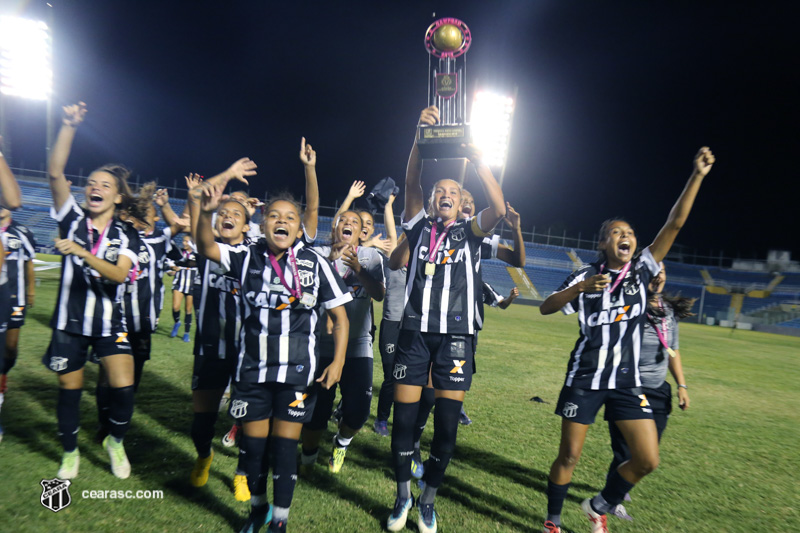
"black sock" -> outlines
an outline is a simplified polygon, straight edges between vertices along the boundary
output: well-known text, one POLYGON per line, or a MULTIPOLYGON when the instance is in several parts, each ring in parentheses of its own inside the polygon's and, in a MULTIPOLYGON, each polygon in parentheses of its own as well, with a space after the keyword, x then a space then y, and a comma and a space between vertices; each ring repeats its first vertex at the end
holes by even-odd
POLYGON ((560 526, 560 517, 565 499, 567 495, 570 484, 558 485, 554 483, 548 478, 547 495, 548 500, 547 509, 547 519, 553 522, 556 526, 560 526))
POLYGON ((454 452, 459 422, 459 418, 462 402, 447 398, 437 398, 435 402, 434 423, 434 435, 431 447, 430 457, 425 470, 425 482, 432 487, 437 488, 441 485, 445 471, 454 452))
POLYGON ((145 359, 140 359, 134 358, 134 392, 137 392, 142 377, 144 364, 145 364, 145 359))
POLYGON ((622 477, 616 469, 608 475, 606 485, 599 494, 604 500, 597 500, 601 509, 595 509, 604 514, 609 512, 615 507, 623 501, 625 494, 631 491, 635 485, 629 482, 622 477), (602 504, 603 501, 608 504, 608 508, 602 504))
POLYGON ((115 439, 119 440, 123 439, 129 427, 134 408, 134 388, 132 385, 126 387, 112 388, 112 401, 109 413, 110 433, 115 439))
POLYGON ((15 365, 17 359, 16 354, 14 357, 10 357, 7 351, 5 357, 0 357, 0 375, 4 375, 8 373, 15 365))
POLYGON ((185 333, 188 334, 190 333, 192 321, 192 314, 188 313, 185 316, 185 333))
POLYGON ((214 435, 214 428, 217 417, 217 412, 203 412, 194 414, 191 430, 191 437, 199 457, 203 458, 208 457, 211 453, 211 448, 214 435))
POLYGON ((418 412, 415 422, 413 440, 415 443, 419 442, 426 426, 430 413, 434 406, 435 402, 435 394, 433 388, 423 387, 418 412))
POLYGON ((411 460, 413 453, 413 428, 420 402, 408 403, 395 402, 393 418, 393 423, 391 439, 391 447, 394 460, 395 474, 395 478, 398 483, 409 482, 411 475, 411 460))
POLYGON ((271 454, 273 474, 273 502, 276 507, 289 508, 291 504, 297 476, 297 463, 295 458, 297 447, 297 440, 271 436, 271 454))
POLYGON ((95 391, 98 414, 98 421, 101 428, 105 430, 106 434, 110 429, 109 416, 110 408, 112 401, 112 389, 107 386, 102 386, 98 384, 95 391))
POLYGON ((175 324, 180 322, 180 310, 173 310, 172 313, 175 324))
POLYGON ((77 436, 79 428, 80 404, 80 400, 82 389, 59 389, 57 409, 58 430, 58 434, 65 452, 71 452, 77 448, 77 436))
POLYGON ((262 462, 268 462, 266 450, 267 438, 250 437, 246 435, 242 435, 240 442, 241 454, 244 454, 245 468, 248 482, 248 486, 251 492, 251 496, 262 496, 266 494, 267 479, 264 470, 262 466, 262 462))

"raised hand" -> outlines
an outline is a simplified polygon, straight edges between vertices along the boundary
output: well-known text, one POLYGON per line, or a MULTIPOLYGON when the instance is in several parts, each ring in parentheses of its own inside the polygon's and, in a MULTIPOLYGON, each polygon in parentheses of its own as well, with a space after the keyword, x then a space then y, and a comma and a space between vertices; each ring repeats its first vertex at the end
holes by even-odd
POLYGON ((483 156, 483 152, 476 146, 472 144, 461 144, 461 149, 464 156, 471 162, 475 165, 477 165, 482 162, 483 156))
POLYGON ((328 259, 332 262, 342 257, 344 250, 350 246, 347 242, 338 242, 333 244, 332 244, 330 253, 328 259))
POLYGON ((348 196, 355 198, 360 198, 364 193, 366 187, 364 181, 358 180, 354 181, 349 190, 348 196))
POLYGON ((511 229, 516 230, 520 229, 520 217, 519 213, 514 210, 510 203, 506 202, 506 215, 504 218, 507 223, 511 229))
POLYGON ((702 177, 707 175, 715 162, 715 158, 709 147, 702 147, 695 156, 694 161, 694 173, 702 177))
POLYGON ((207 183, 200 187, 202 193, 200 207, 203 212, 211 213, 217 210, 221 202, 227 199, 229 195, 223 195, 225 184, 211 184, 207 183))
POLYGON ((167 189, 164 188, 157 190, 154 196, 154 202, 160 207, 164 207, 168 203, 169 199, 168 193, 167 189))
POLYGON ((365 247, 373 247, 377 248, 381 250, 387 255, 391 252, 392 244, 390 239, 384 239, 382 234, 378 234, 373 236, 362 244, 365 247))
POLYGON ((439 122, 439 109, 435 106, 429 106, 422 111, 419 120, 419 125, 427 125, 432 126, 439 122))
POLYGON ((249 185, 246 177, 256 175, 257 164, 249 158, 245 157, 238 160, 228 168, 227 172, 230 177, 249 185))
POLYGON ((306 143, 305 137, 301 137, 301 144, 299 156, 302 163, 307 166, 316 166, 316 153, 311 146, 312 145, 306 143))
POLYGON ((83 121, 87 111, 87 105, 83 102, 79 102, 68 106, 63 106, 62 109, 64 114, 63 123, 65 126, 76 127, 83 121))
POLYGON ((202 176, 196 173, 189 173, 189 176, 184 176, 188 191, 195 187, 200 185, 202 182, 202 176))

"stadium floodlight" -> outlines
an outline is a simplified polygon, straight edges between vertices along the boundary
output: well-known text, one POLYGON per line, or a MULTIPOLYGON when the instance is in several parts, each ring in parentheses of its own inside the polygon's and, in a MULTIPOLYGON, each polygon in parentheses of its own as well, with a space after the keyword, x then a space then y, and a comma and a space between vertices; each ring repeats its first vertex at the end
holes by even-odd
POLYGON ((0 94, 39 100, 47 100, 52 92, 53 79, 50 30, 45 22, 10 16, 0 16, 0 94))
POLYGON ((499 94, 481 90, 476 92, 474 97, 471 116, 471 125, 474 144, 483 151, 485 161, 489 166, 503 168, 506 162, 515 105, 515 97, 499 94))

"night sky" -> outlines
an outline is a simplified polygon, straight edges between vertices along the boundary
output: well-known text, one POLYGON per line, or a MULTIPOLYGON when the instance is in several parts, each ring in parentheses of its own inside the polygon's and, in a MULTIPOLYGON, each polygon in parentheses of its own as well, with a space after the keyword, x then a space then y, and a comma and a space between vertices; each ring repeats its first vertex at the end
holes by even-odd
MULTIPOLYGON (((701 190, 692 215, 677 241, 703 252, 724 250, 727 256, 764 257, 768 249, 788 249, 799 259, 797 192, 794 160, 798 144, 798 51, 796 21, 790 2, 766 3, 530 1, 508 2, 329 1, 325 3, 245 1, 51 1, 52 9, 37 1, 0 0, 1 11, 53 17, 56 104, 86 101, 90 112, 79 132, 68 172, 88 171, 108 161, 123 162, 144 178, 170 185, 192 170, 210 176, 244 155, 260 165, 250 193, 288 189, 302 196, 304 175, 297 155, 301 135, 316 148, 323 205, 342 200, 354 178, 373 184, 386 175, 402 182, 419 112, 427 104, 427 53, 423 44, 424 31, 434 19, 450 15, 464 20, 472 31, 467 87, 520 88, 503 192, 522 215, 524 230, 552 228, 591 237, 605 218, 624 215, 635 225, 642 246, 651 242, 688 177, 695 152, 701 145, 710 145, 718 161, 701 190)), ((6 101, 14 164, 40 169, 44 159, 44 105, 6 101)), ((426 186, 452 172, 452 163, 427 163, 423 176, 426 186)), ((481 204, 480 184, 472 173, 466 183, 481 204)))

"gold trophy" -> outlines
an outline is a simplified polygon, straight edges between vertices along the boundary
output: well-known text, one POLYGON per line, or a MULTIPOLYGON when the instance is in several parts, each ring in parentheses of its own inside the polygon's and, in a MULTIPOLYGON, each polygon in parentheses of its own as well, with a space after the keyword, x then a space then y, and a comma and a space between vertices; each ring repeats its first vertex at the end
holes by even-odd
POLYGON ((466 69, 466 53, 471 44, 471 33, 465 23, 456 18, 442 18, 430 25, 425 36, 425 43, 429 56, 428 107, 436 104, 440 113, 440 123, 433 126, 422 125, 417 128, 417 143, 422 159, 451 159, 464 157, 461 145, 471 143, 470 130, 466 120, 466 93, 465 89, 466 69))

